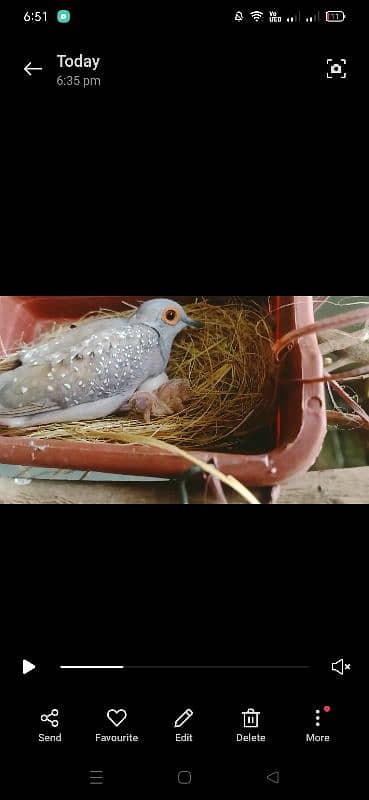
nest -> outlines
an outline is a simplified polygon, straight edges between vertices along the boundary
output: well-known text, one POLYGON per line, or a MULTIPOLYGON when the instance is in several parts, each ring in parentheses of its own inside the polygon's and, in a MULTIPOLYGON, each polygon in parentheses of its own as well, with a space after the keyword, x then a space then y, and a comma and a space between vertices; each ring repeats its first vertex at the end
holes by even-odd
MULTIPOLYGON (((133 435, 152 437, 180 447, 195 449, 233 448, 240 444, 250 432, 262 426, 273 408, 274 396, 274 364, 272 351, 273 335, 269 316, 266 309, 253 303, 246 304, 234 298, 228 305, 218 306, 201 301, 186 306, 187 315, 204 323, 202 331, 186 330, 175 339, 167 372, 170 379, 183 378, 190 380, 192 399, 181 413, 153 420, 148 424, 131 415, 109 417, 104 419, 71 423, 57 423, 25 429, 6 431, 7 435, 22 435, 43 438, 95 441, 124 442, 133 435)), ((113 312, 105 311, 93 316, 116 316, 113 312)), ((133 312, 122 312, 122 317, 133 312)))

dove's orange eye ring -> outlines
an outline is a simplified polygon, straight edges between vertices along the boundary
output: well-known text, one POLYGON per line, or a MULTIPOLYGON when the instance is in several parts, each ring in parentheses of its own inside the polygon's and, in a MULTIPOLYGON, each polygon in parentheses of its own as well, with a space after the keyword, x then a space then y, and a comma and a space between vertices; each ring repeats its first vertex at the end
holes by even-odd
POLYGON ((181 317, 180 313, 178 309, 174 307, 169 307, 162 313, 162 321, 170 325, 176 325, 180 321, 181 317))

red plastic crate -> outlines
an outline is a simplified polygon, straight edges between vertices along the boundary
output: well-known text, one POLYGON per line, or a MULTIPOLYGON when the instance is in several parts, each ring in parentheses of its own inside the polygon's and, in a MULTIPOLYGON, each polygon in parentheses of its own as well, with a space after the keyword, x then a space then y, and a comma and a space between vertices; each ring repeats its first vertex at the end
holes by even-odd
MULTIPOLYGON (((205 460, 212 460, 225 474, 231 474, 249 486, 271 486, 311 467, 319 455, 326 434, 325 384, 317 382, 306 384, 297 381, 320 377, 323 373, 323 365, 316 336, 312 335, 300 340, 289 354, 283 373, 297 382, 282 383, 280 388, 278 406, 276 413, 277 445, 271 452, 260 455, 202 452, 195 453, 205 460)), ((153 448, 115 444, 87 443, 59 440, 40 440, 21 437, 0 436, 0 462, 28 466, 59 468, 158 477, 176 477, 189 468, 189 461, 153 448)), ((122 308, 122 299, 132 304, 150 297, 144 296, 0 296, 0 341, 7 352, 12 350, 21 341, 31 341, 55 321, 61 322, 80 318, 85 313, 103 308, 118 310, 122 308)), ((310 324, 314 321, 312 296, 272 296, 270 302, 275 314, 277 331, 282 335, 292 329, 310 324)), ((180 302, 192 302, 195 296, 174 296, 180 302)), ((225 302, 227 297, 211 298, 217 302, 225 302)))

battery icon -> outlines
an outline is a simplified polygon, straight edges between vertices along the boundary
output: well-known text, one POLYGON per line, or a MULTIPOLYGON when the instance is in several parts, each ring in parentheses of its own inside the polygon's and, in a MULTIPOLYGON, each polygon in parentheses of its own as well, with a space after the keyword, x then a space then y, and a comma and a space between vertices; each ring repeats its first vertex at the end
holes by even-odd
POLYGON ((346 17, 345 13, 341 10, 336 10, 332 11, 326 11, 326 22, 343 22, 346 18, 346 17))

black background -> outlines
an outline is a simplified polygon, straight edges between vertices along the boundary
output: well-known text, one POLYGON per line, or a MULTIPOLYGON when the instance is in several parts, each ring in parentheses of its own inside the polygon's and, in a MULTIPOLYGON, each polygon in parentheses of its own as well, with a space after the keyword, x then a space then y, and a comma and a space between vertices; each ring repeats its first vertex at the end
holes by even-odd
MULTIPOLYGON (((354 236, 349 233, 355 188, 349 184, 361 166, 354 164, 359 145, 351 146, 351 130, 355 127, 353 37, 354 12, 346 8, 350 22, 340 24, 272 25, 268 23, 237 25, 233 22, 234 3, 187 4, 185 8, 150 4, 105 5, 96 13, 97 3, 71 1, 74 23, 48 27, 23 24, 24 5, 19 14, 23 63, 37 63, 43 52, 50 68, 29 77, 20 69, 22 100, 19 109, 22 146, 18 148, 17 166, 22 186, 21 232, 28 249, 19 290, 18 274, 8 270, 2 280, 18 283, 9 293, 59 293, 61 276, 64 292, 85 294, 87 289, 101 294, 101 268, 108 293, 119 294, 138 279, 139 293, 150 284, 154 294, 181 294, 186 283, 195 283, 197 294, 209 294, 209 268, 214 292, 221 294, 262 294, 285 286, 303 294, 312 291, 311 279, 337 279, 350 261, 354 236), (55 54, 69 42, 74 52, 104 57, 102 88, 56 87, 55 54), (348 79, 326 80, 326 58, 348 57, 348 79)), ((61 5, 50 0, 50 14, 61 5)), ((276 9, 286 13, 286 4, 276 9)))
POLYGON ((60 507, 56 515, 46 509, 23 509, 35 534, 23 541, 17 581, 21 589, 20 620, 15 625, 18 658, 14 660, 14 690, 11 698, 14 741, 22 744, 22 769, 14 775, 15 786, 52 798, 73 790, 83 797, 94 791, 134 798, 145 792, 173 798, 184 787, 177 784, 178 770, 191 770, 194 782, 186 790, 195 798, 217 793, 230 798, 267 795, 272 789, 282 797, 319 793, 327 797, 342 789, 352 793, 358 777, 354 747, 362 706, 358 690, 358 662, 354 623, 360 626, 360 600, 351 583, 354 568, 360 585, 355 545, 337 539, 330 506, 328 520, 310 518, 304 506, 305 529, 297 506, 295 518, 284 520, 266 507, 263 521, 241 507, 232 507, 241 514, 221 515, 219 507, 188 507, 181 520, 171 507, 119 509, 95 508, 92 516, 82 505, 77 509, 60 507), (241 713, 251 707, 261 712, 260 733, 269 737, 266 743, 235 743, 231 737, 242 730, 241 713), (38 734, 60 733, 38 718, 59 707, 63 743, 37 743, 38 734), (173 721, 188 707, 194 710, 193 722, 181 730, 194 733, 194 742, 174 743, 173 721), (62 664, 124 664, 124 671, 68 671, 57 669, 62 664), (143 737, 139 743, 94 743, 96 732, 106 735, 129 732, 143 737), (128 721, 116 730, 105 718, 108 708, 126 708, 128 721), (228 669, 246 665, 307 666, 311 669, 228 669), (89 786, 89 770, 104 770, 104 787, 89 786), (331 663, 342 658, 353 667, 342 676, 331 671, 331 663), (138 669, 140 665, 211 666, 203 669, 138 669), (305 743, 306 732, 331 735, 330 743, 305 743), (315 709, 330 705, 332 712, 322 715, 322 727, 314 728, 315 709), (36 664, 38 669, 22 676, 22 658, 36 664), (266 774, 280 770, 280 785, 267 783, 266 774))

